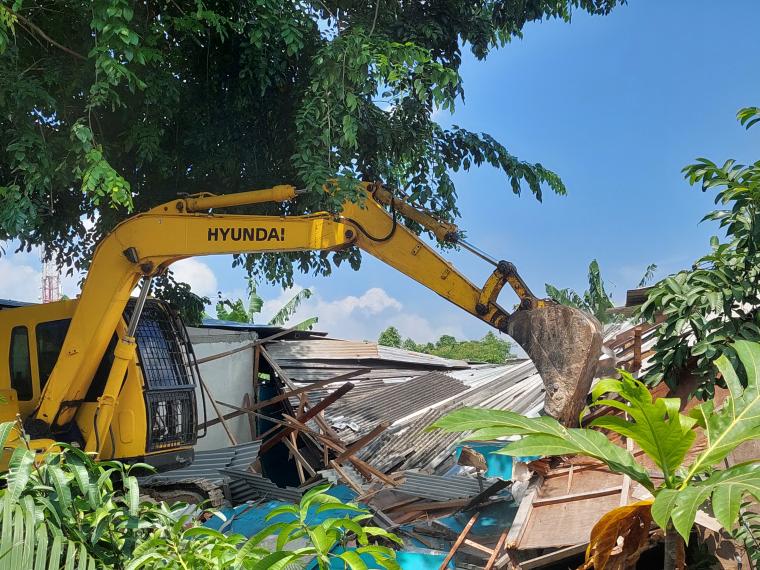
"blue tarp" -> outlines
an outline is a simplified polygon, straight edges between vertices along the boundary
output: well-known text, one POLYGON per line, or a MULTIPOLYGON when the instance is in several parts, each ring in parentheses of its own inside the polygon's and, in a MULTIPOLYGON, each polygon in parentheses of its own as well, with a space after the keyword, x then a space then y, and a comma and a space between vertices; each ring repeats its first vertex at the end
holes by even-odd
POLYGON ((511 480, 514 461, 527 462, 538 458, 537 456, 529 457, 513 457, 496 453, 495 452, 505 447, 508 442, 483 442, 473 441, 471 442, 465 442, 456 448, 455 458, 458 460, 461 453, 462 446, 466 446, 482 454, 485 458, 488 469, 484 475, 487 477, 497 477, 506 480, 511 480))

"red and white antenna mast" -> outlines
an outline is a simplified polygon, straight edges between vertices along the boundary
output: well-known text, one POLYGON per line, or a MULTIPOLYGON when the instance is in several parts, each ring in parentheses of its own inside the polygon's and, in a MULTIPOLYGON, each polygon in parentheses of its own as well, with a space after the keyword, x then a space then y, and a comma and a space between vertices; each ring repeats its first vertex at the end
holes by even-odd
POLYGON ((42 303, 48 303, 60 300, 62 295, 61 290, 61 275, 56 264, 48 261, 44 261, 44 256, 43 254, 42 269, 42 303))

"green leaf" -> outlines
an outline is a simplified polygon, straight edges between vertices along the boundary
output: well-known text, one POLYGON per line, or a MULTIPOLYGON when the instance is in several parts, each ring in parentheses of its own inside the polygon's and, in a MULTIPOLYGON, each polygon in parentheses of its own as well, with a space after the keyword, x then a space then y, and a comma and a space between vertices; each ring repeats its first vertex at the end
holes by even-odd
POLYGON ((498 453, 515 456, 530 455, 548 456, 552 455, 581 454, 596 458, 606 463, 618 472, 625 473, 651 491, 654 488, 646 470, 634 460, 633 456, 625 450, 609 441, 602 433, 593 430, 577 428, 567 429, 554 419, 549 417, 528 418, 514 412, 467 408, 463 408, 446 415, 434 423, 431 428, 457 432, 488 429, 488 437, 523 435, 522 439, 509 444, 498 453))
POLYGON ((348 566, 351 570, 368 570, 368 567, 357 553, 349 550, 342 553, 337 556, 345 561, 348 566))
POLYGON ((613 431, 625 437, 631 438, 663 471, 665 478, 669 479, 681 465, 696 437, 696 432, 692 429, 697 420, 679 413, 680 399, 659 398, 654 401, 648 388, 628 372, 623 371, 621 380, 611 384, 606 383, 596 387, 593 396, 598 396, 603 389, 617 392, 626 402, 596 399, 591 406, 608 406, 622 411, 630 417, 631 421, 615 416, 606 416, 595 419, 590 425, 613 431))
POLYGON ((474 408, 462 408, 445 415, 430 426, 427 430, 438 429, 453 432, 461 432, 478 429, 489 428, 500 428, 504 430, 503 435, 548 434, 563 437, 566 430, 554 419, 547 416, 536 418, 528 418, 514 412, 503 410, 494 410, 474 408))
POLYGON ((277 564, 282 564, 288 562, 292 562, 300 557, 290 552, 282 551, 277 551, 263 557, 255 563, 247 567, 250 570, 271 570, 277 564))
POLYGON ((8 486, 5 496, 6 508, 18 501, 29 479, 34 462, 35 454, 24 447, 18 447, 14 451, 9 464, 9 471, 7 476, 8 486))
POLYGON ((760 345, 747 341, 737 341, 731 345, 738 355, 747 377, 747 387, 743 388, 737 374, 728 358, 724 354, 716 360, 716 365, 726 380, 731 396, 727 403, 721 410, 715 411, 711 402, 707 402, 693 409, 690 414, 704 426, 707 444, 704 450, 689 467, 687 480, 720 462, 739 445, 745 441, 760 438, 760 391, 757 378, 760 374, 760 345))

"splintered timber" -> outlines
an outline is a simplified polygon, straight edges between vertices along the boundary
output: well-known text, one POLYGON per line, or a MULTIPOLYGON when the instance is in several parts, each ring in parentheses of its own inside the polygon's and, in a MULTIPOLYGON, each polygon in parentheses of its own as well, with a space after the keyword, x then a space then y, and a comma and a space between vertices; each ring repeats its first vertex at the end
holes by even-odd
POLYGON ((208 241, 284 241, 285 237, 285 227, 276 228, 278 227, 266 228, 261 227, 251 228, 208 228, 208 241))

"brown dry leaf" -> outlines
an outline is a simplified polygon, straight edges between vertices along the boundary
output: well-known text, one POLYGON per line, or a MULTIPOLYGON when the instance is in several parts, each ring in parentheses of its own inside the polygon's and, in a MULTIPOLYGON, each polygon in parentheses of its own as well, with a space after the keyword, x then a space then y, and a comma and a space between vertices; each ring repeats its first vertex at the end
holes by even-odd
POLYGON ((652 500, 646 500, 617 508, 607 513, 596 523, 591 532, 589 546, 586 553, 586 561, 578 570, 585 570, 592 568, 599 570, 611 570, 611 568, 627 568, 634 560, 628 560, 632 557, 638 558, 638 552, 648 539, 652 519, 651 514, 652 500))

